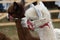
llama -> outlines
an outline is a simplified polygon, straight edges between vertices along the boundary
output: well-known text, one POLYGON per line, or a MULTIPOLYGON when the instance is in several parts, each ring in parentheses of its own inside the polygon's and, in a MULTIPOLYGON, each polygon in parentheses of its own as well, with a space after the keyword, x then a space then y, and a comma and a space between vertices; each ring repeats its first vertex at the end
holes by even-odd
POLYGON ((59 28, 55 28, 54 31, 56 34, 57 39, 60 40, 60 29, 59 28))
POLYGON ((40 40, 57 40, 52 23, 50 13, 41 1, 39 4, 28 9, 25 13, 25 15, 27 19, 27 21, 30 20, 30 26, 29 26, 29 24, 27 23, 28 26, 27 27, 30 27, 30 29, 31 29, 35 31, 39 34, 40 40), (38 14, 39 12, 40 14, 38 14), (36 10, 36 9, 38 9, 36 10), (37 11, 37 10, 39 10, 37 11), (31 20, 33 20, 31 21, 31 20), (33 25, 33 26, 32 25, 33 25))
POLYGON ((24 16, 25 11, 24 8, 25 10, 24 6, 25 2, 24 4, 24 0, 21 0, 21 3, 14 2, 8 9, 8 14, 14 18, 15 20, 17 30, 18 34, 19 40, 41 40, 38 38, 32 37, 32 35, 30 33, 29 29, 25 27, 22 26, 21 21, 22 18, 26 16, 24 16))

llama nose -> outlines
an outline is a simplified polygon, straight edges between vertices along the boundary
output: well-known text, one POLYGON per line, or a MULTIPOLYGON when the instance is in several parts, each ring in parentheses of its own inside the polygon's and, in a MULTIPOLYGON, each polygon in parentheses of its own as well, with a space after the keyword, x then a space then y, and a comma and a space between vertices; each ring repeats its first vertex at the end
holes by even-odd
POLYGON ((13 21, 13 17, 11 15, 7 15, 8 22, 9 21, 13 21))

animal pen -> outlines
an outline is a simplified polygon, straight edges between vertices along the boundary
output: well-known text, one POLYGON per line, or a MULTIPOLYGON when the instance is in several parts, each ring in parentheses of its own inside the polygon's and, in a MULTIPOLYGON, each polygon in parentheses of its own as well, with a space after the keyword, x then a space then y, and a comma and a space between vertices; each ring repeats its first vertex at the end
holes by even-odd
MULTIPOLYGON (((22 27, 20 28, 21 25, 19 24, 20 21, 18 20, 16 21, 16 25, 15 22, 13 21, 12 22, 8 21, 8 19, 7 19, 7 14, 8 14, 7 10, 5 12, 0 12, 1 15, 0 15, 0 32, 4 33, 7 37, 9 37, 11 40, 40 40, 38 34, 36 32, 31 31, 30 30, 28 31, 28 29, 27 28, 22 28, 22 27), (18 26, 18 29, 15 27, 18 26), (24 31, 26 31, 24 35, 24 31), (25 35, 27 36, 25 37, 25 35), (23 37, 22 34, 23 34, 23 37), (23 29, 23 31, 22 30, 23 29), (26 29, 24 30, 24 29, 26 29), (20 30, 18 31, 18 30, 20 30), (20 32, 22 32, 20 33, 20 32), (21 35, 19 36, 19 35, 21 35), (20 28, 20 29, 19 28, 20 28), (20 31, 21 30, 21 31, 20 31), (27 33, 26 33, 27 32, 27 33), (27 35, 26 34, 27 34, 27 35), (22 37, 21 37, 22 36, 22 37), (30 37, 29 37, 30 36, 30 37)), ((60 26, 60 19, 58 18, 58 15, 60 11, 60 9, 57 8, 57 6, 54 5, 54 3, 55 1, 60 1, 60 0, 25 0, 25 6, 27 6, 30 5, 32 2, 33 4, 37 3, 38 5, 39 1, 42 1, 46 7, 47 7, 51 15, 52 21, 53 22, 54 28, 60 28, 59 26, 60 26), (50 3, 52 3, 50 4, 50 3), (51 5, 51 4, 53 4, 51 5), (53 5, 53 7, 52 6, 53 5), (50 5, 51 5, 51 6, 50 5)), ((0 1, 0 3, 4 4, 9 3, 10 6, 13 2, 16 2, 19 3, 21 0, 3 0, 3 1, 0 1)), ((16 15, 16 14, 15 14, 16 15)))

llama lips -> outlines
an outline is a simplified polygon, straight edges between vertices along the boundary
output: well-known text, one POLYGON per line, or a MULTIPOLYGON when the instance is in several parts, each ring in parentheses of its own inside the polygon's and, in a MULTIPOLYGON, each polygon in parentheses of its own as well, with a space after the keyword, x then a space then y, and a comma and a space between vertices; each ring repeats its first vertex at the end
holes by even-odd
POLYGON ((10 15, 8 16, 9 18, 8 17, 9 21, 13 21, 14 18, 10 15))

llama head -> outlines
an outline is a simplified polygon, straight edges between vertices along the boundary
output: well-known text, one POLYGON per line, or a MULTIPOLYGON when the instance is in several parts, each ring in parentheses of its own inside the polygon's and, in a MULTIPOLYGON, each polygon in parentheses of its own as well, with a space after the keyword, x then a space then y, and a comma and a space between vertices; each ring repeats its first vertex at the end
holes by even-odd
POLYGON ((8 9, 8 14, 10 15, 14 18, 20 18, 24 17, 25 10, 24 9, 24 5, 22 3, 18 3, 14 2, 8 9))

